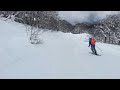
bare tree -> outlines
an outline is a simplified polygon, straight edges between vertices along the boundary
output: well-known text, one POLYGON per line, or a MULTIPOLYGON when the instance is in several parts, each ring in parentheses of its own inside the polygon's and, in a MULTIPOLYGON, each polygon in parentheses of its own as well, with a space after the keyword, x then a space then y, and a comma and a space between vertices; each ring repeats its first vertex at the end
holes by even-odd
POLYGON ((26 32, 29 37, 29 41, 30 40, 32 44, 36 44, 40 43, 40 39, 38 39, 38 35, 39 31, 40 28, 47 29, 57 30, 58 26, 56 25, 58 25, 57 21, 59 20, 58 16, 58 12, 56 11, 0 11, 0 15, 1 15, 7 19, 5 20, 11 19, 17 22, 22 23, 23 23, 26 28, 26 32))

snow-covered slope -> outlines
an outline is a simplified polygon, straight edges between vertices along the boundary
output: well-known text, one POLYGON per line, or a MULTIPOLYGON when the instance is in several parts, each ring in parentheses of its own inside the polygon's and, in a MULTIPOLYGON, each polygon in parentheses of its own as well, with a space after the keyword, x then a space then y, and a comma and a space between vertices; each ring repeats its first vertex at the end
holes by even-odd
POLYGON ((73 78, 86 79, 93 78, 91 79, 98 78, 120 78, 120 46, 111 45, 107 44, 99 43, 95 44, 99 47, 98 49, 96 46, 97 51, 103 56, 97 56, 90 54, 91 51, 89 47, 88 49, 87 34, 79 34, 75 35, 70 33, 54 32, 52 32, 48 31, 41 34, 40 37, 43 41, 43 43, 39 45, 33 45, 29 43, 27 35, 25 31, 25 27, 21 24, 15 22, 7 21, 0 20, 0 78, 52 78, 64 78, 62 79, 69 78, 73 78), (99 48, 103 50, 101 52, 99 48))

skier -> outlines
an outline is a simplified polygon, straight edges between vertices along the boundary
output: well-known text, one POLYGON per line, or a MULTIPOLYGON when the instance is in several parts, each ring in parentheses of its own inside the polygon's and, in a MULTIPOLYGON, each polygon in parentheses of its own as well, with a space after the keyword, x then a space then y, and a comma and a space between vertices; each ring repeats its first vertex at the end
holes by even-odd
POLYGON ((94 36, 91 37, 93 38, 89 38, 89 46, 88 47, 92 46, 91 47, 91 49, 94 54, 97 55, 97 52, 95 48, 95 42, 96 42, 94 38, 94 36))

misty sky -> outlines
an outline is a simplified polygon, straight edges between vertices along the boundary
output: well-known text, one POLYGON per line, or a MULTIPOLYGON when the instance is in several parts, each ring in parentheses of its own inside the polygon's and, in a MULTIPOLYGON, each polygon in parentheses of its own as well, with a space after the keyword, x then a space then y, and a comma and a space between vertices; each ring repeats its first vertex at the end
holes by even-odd
POLYGON ((93 22, 104 18, 108 15, 116 14, 120 12, 117 11, 59 11, 59 17, 60 15, 61 19, 66 20, 72 24, 74 25, 74 24, 82 22, 88 22, 92 23, 93 22))

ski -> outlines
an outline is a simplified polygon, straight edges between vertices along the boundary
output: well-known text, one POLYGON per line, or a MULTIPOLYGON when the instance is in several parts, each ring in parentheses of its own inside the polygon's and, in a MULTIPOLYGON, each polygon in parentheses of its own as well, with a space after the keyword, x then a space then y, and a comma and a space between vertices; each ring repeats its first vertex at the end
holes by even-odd
POLYGON ((97 54, 97 56, 102 56, 99 54, 97 54))
POLYGON ((99 54, 95 54, 91 52, 90 53, 97 56, 102 56, 99 54))

